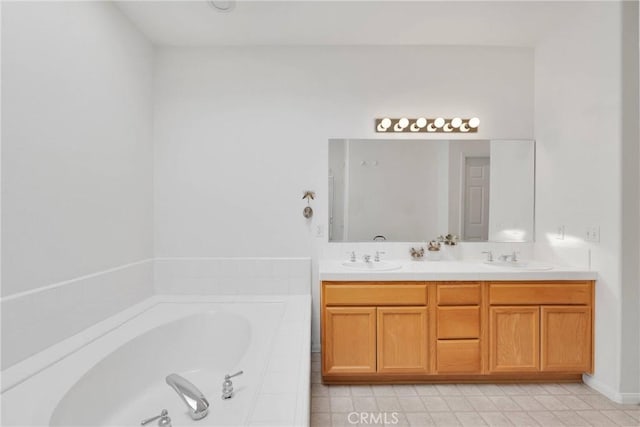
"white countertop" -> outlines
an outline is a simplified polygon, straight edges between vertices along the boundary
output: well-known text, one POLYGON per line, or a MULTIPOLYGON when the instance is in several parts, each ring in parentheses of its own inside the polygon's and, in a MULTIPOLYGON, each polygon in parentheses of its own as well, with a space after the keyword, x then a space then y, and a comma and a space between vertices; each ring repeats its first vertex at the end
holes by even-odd
POLYGON ((455 281, 459 280, 472 281, 556 280, 595 280, 599 277, 597 272, 578 268, 548 264, 553 268, 546 270, 532 270, 488 265, 480 261, 414 261, 406 260, 384 260, 386 261, 400 264, 401 268, 389 271, 364 270, 343 266, 344 260, 321 260, 319 264, 319 280, 324 281, 455 281))

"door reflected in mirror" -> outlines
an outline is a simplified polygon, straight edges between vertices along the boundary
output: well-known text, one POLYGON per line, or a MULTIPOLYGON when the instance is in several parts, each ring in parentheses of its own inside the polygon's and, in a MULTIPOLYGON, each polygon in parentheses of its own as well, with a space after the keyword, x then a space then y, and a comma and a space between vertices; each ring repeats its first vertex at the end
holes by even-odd
POLYGON ((334 242, 379 241, 427 241, 448 233, 458 235, 462 241, 502 241, 521 242, 533 240, 535 143, 529 140, 430 140, 330 139, 329 144, 329 240, 334 242))

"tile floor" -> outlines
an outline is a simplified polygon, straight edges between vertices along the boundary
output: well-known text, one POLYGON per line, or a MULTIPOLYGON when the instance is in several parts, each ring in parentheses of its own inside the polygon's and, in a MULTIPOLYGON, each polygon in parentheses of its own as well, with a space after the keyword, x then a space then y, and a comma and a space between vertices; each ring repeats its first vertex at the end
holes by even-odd
POLYGON ((311 366, 311 427, 364 426, 511 426, 640 426, 640 405, 621 405, 611 401, 583 384, 496 384, 394 385, 326 386, 321 383, 319 354, 313 352, 311 366))

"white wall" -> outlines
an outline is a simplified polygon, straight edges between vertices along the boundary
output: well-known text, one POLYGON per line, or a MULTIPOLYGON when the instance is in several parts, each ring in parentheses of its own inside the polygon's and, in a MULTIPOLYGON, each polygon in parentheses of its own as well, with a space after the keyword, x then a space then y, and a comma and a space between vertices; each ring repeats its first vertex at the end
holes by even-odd
POLYGON ((490 203, 489 226, 489 240, 506 242, 513 241, 531 241, 534 237, 534 227, 535 147, 532 141, 491 141, 490 146, 490 203))
MULTIPOLYGON (((374 118, 385 116, 478 116, 482 120, 479 132, 468 139, 515 138, 533 139, 533 51, 523 48, 412 47, 231 47, 206 49, 159 48, 156 59, 154 119, 155 167, 155 250, 158 257, 263 256, 312 256, 315 262, 326 246, 340 246, 340 254, 352 249, 354 244, 326 243, 328 138, 379 138, 373 131, 374 118), (305 189, 316 190, 317 198, 311 203, 316 213, 310 223, 303 218, 302 210, 307 203, 300 198, 305 189), (324 227, 325 235, 316 239, 316 225, 324 227)), ((314 299, 313 345, 319 349, 318 299, 317 272, 314 271, 313 295, 314 299)))
POLYGON ((152 174, 151 105, 153 48, 110 2, 4 2, 2 17, 2 268, 2 360, 5 367, 131 304, 151 292, 151 264, 137 263, 152 256, 152 174))
MULTIPOLYGON (((536 162, 536 252, 539 257, 569 258, 571 252, 582 251, 590 255, 591 267, 600 274, 596 287, 595 331, 595 376, 587 381, 614 399, 638 399, 638 333, 625 333, 628 327, 637 330, 637 295, 632 304, 623 304, 627 288, 637 290, 638 282, 622 282, 622 265, 628 261, 623 246, 623 234, 630 230, 622 229, 623 199, 634 194, 624 194, 621 170, 623 155, 623 132, 622 7, 619 2, 593 2, 558 32, 552 34, 535 49, 535 133, 537 155, 536 162), (593 225, 600 226, 600 243, 587 243, 583 240, 586 228, 593 225), (565 226, 566 236, 564 240, 555 240, 556 230, 561 225, 565 226), (622 319, 627 316, 636 320, 626 324, 622 319)), ((630 143, 637 145, 637 138, 630 143)))

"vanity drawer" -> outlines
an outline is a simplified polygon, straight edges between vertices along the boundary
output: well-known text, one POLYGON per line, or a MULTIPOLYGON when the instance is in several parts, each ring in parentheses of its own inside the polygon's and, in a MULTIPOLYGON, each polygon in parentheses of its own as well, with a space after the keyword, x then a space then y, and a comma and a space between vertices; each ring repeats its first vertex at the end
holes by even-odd
POLYGON ((481 296, 481 289, 479 283, 467 283, 463 282, 458 284, 441 284, 437 286, 437 301, 438 305, 476 305, 480 304, 481 296))
POLYGON ((465 306, 461 307, 437 307, 437 339, 443 339, 479 338, 480 334, 480 310, 478 306, 465 306))
POLYGON ((491 305, 508 305, 521 304, 525 305, 544 304, 552 305, 557 304, 565 304, 586 305, 591 303, 591 286, 589 282, 549 283, 535 283, 502 282, 498 283, 491 283, 489 291, 491 305))
POLYGON ((387 282, 382 283, 378 282, 355 283, 353 282, 327 282, 323 283, 324 289, 324 304, 330 306, 343 306, 371 305, 380 306, 427 305, 427 287, 425 283, 407 282, 399 282, 391 284, 387 282))
POLYGON ((438 341, 436 349, 437 367, 437 372, 450 374, 461 373, 480 373, 481 369, 481 349, 479 339, 473 340, 456 340, 438 341))

